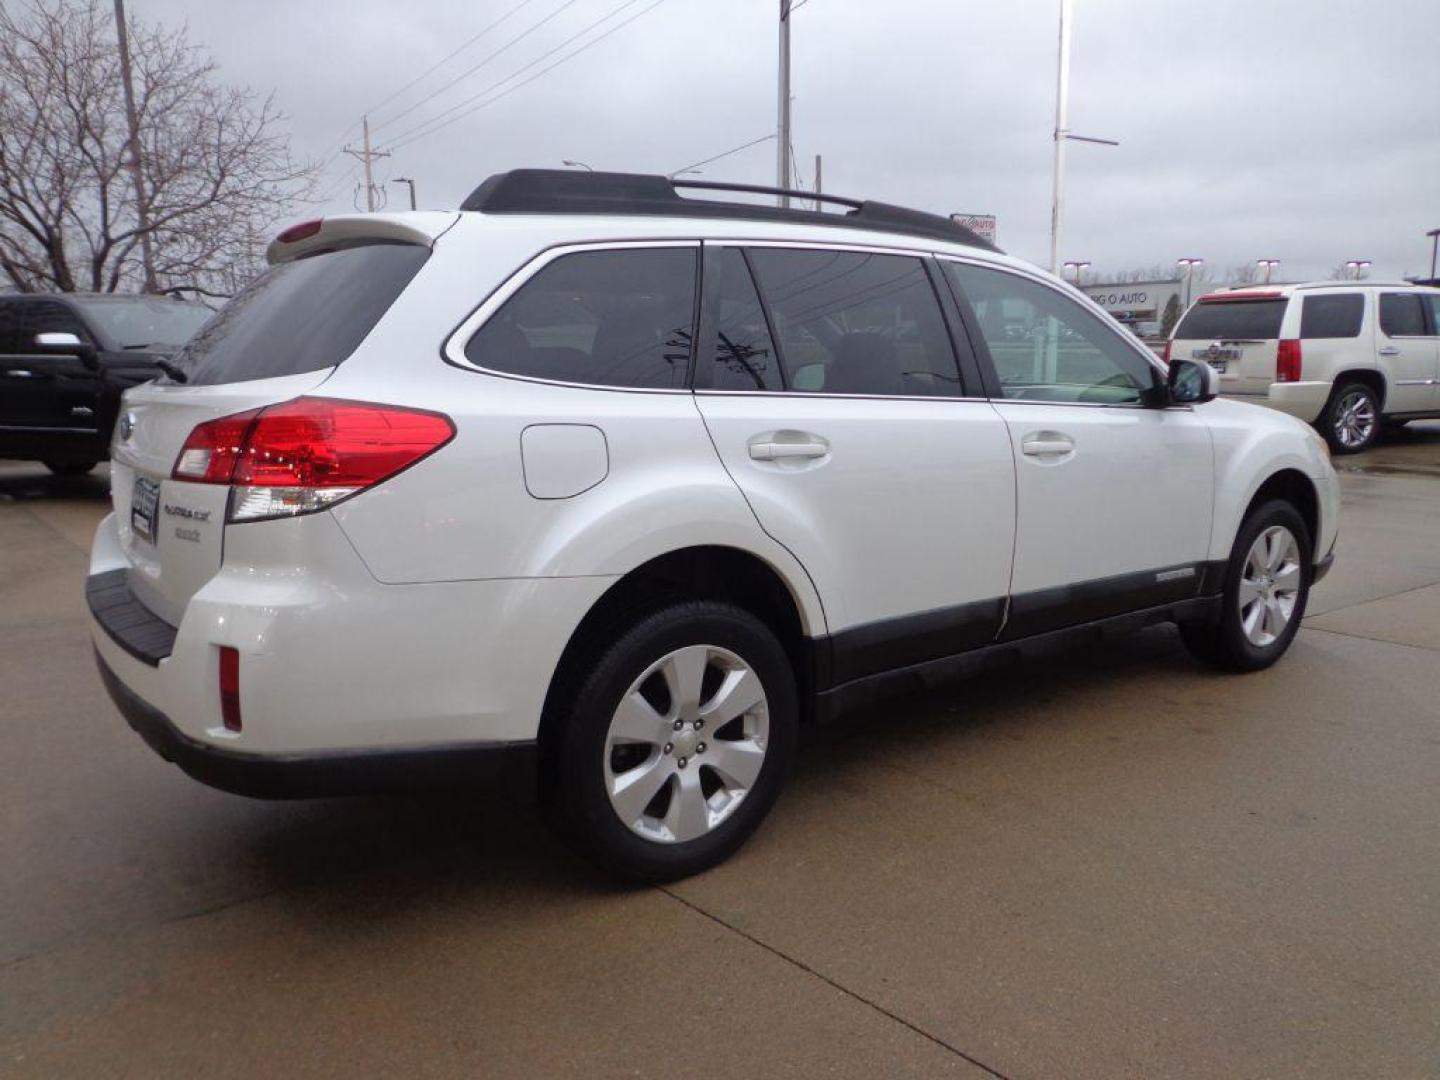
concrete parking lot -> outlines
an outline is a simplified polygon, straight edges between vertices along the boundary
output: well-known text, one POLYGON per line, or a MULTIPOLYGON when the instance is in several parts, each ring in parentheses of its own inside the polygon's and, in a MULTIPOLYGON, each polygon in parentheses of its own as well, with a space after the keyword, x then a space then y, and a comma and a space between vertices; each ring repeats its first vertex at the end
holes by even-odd
POLYGON ((1050 664, 1006 669, 930 697, 900 701, 809 735, 791 788, 759 835, 728 865, 670 888, 633 890, 608 885, 551 838, 530 813, 493 794, 293 803, 253 802, 202 788, 148 751, 108 702, 91 661, 81 589, 92 530, 107 508, 107 475, 57 482, 37 466, 0 464, 0 1075, 11 1077, 442 1076, 1440 1076, 1440 424, 1422 424, 1342 466, 1345 506, 1338 558, 1289 657, 1269 673, 1222 677, 1193 663, 1168 627, 1050 664))

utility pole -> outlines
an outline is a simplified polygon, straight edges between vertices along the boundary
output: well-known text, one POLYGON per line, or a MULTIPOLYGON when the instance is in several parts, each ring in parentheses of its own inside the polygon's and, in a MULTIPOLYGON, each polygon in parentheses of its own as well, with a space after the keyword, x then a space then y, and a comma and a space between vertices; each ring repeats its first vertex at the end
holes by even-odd
MULTIPOLYGON (((791 145, 790 80, 790 21, 792 0, 779 0, 780 19, 779 30, 779 60, 777 138, 777 187, 787 190, 792 188, 790 162, 791 145)), ((790 201, 786 194, 779 197, 780 207, 789 207, 790 201)))
POLYGON ((1068 133, 1068 91, 1072 11, 1072 0, 1061 0, 1055 124, 1053 133, 1054 145, 1050 271, 1058 274, 1060 270, 1060 251, 1063 207, 1063 179, 1065 144, 1068 133))
POLYGON ((1428 231, 1426 235, 1432 238, 1432 258, 1430 270, 1430 279, 1432 282, 1436 279, 1437 267, 1437 255, 1440 255, 1440 228, 1428 231))
POLYGON ((814 189, 816 197, 814 205, 817 212, 821 210, 821 203, 819 197, 823 190, 822 183, 822 157, 818 152, 815 156, 814 189))
POLYGON ((367 211, 373 212, 377 209, 376 202, 376 188, 373 182, 372 163, 374 159, 389 157, 391 153, 373 150, 371 146, 368 119, 367 115, 362 117, 363 137, 363 149, 356 150, 348 146, 344 147, 343 152, 356 158, 362 162, 365 182, 367 211))
POLYGON ((159 289, 155 274, 149 222, 149 206, 144 183, 140 147, 138 114, 135 103, 128 40, 127 24, 122 0, 114 0, 114 5, 120 63, 127 117, 129 165, 136 196, 137 225, 140 235, 144 280, 144 292, 158 293, 159 289))
POLYGON ((417 210, 416 197, 415 182, 413 178, 403 177, 397 177, 391 182, 407 184, 409 191, 410 210, 413 211, 417 210))

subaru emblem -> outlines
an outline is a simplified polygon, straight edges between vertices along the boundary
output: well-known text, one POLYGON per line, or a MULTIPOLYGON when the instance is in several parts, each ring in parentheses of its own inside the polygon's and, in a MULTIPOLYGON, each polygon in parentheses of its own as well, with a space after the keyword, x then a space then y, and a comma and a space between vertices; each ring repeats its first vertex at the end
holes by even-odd
POLYGON ((133 432, 135 424, 135 414, 131 411, 126 411, 121 418, 119 426, 119 433, 122 441, 129 440, 133 432))

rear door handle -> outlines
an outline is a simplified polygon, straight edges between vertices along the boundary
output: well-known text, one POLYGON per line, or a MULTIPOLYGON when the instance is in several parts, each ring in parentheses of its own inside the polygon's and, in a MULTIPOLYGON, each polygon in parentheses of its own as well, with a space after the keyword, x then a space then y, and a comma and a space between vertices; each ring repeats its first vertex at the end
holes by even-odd
POLYGON ((1043 432, 1025 437, 1022 441, 1022 451, 1025 455, 1038 457, 1043 456, 1071 455, 1075 449, 1074 440, 1060 433, 1050 432, 1043 432))
POLYGON ((819 436, 808 433, 780 431, 756 436, 749 441, 748 450, 750 458, 757 461, 776 461, 790 459, 817 459, 825 456, 831 451, 828 442, 819 436))
POLYGON ((1382 356, 1391 357, 1399 355, 1401 351, 1398 347, 1392 346, 1385 346, 1378 349, 1378 354, 1382 356))
POLYGON ((8 369, 3 372, 7 377, 20 378, 34 378, 38 377, 33 371, 26 369, 8 369))

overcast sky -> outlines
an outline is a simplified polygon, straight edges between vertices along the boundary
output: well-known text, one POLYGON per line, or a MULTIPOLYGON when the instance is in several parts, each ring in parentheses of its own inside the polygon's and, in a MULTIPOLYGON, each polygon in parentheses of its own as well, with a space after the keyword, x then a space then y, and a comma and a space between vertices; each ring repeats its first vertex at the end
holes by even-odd
MULTIPOLYGON (((1063 258, 1090 260, 1097 271, 1128 269, 1194 255, 1217 272, 1260 258, 1280 258, 1285 279, 1323 276, 1344 259, 1371 258, 1376 278, 1421 272, 1429 266, 1427 231, 1440 223, 1440 0, 1076 0, 1071 91, 1071 130, 1121 140, 1118 148, 1070 143, 1063 258)), ((352 161, 334 152, 358 134, 359 114, 369 108, 378 147, 397 146, 377 175, 416 177, 421 207, 453 207, 488 174, 518 166, 558 166, 567 157, 604 169, 669 172, 775 130, 776 0, 531 0, 399 97, 387 98, 522 0, 128 0, 132 18, 189 25, 193 39, 211 51, 227 80, 274 92, 289 116, 297 153, 327 162, 328 212, 353 207, 352 161), (452 110, 467 99, 487 100, 638 14, 606 39, 472 114, 452 110), (430 118, 456 121, 401 147, 404 135, 430 118), (404 115, 397 115, 476 65, 479 69, 404 115), (562 43, 618 8, 618 13, 566 47, 562 43)), ((824 188, 934 210, 996 213, 1001 247, 1036 262, 1047 262, 1058 0, 809 0, 793 14, 794 149, 808 186, 816 152, 824 155, 824 188)), ((773 140, 704 167, 704 178, 775 183, 773 140)), ((391 207, 404 204, 404 186, 391 187, 391 207)))

